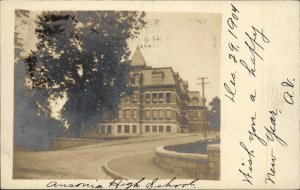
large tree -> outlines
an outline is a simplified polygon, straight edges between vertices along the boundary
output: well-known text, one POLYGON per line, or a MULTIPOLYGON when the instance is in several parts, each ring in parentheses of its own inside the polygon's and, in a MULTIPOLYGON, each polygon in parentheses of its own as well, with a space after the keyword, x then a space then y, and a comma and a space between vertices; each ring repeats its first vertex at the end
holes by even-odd
POLYGON ((15 10, 15 47, 14 45, 15 52, 14 77, 14 147, 30 150, 49 150, 51 143, 51 138, 58 136, 63 126, 61 122, 55 119, 50 117, 51 112, 50 107, 44 108, 44 111, 39 110, 39 106, 36 102, 47 102, 48 100, 47 94, 45 90, 40 90, 30 89, 25 85, 26 81, 25 79, 26 74, 25 67, 24 58, 27 54, 28 44, 30 39, 26 38, 30 32, 32 26, 34 25, 31 12, 26 10, 15 10))
MULTIPOLYGON (((145 12, 123 11, 84 11, 80 12, 44 12, 38 17, 36 33, 38 38, 36 46, 37 50, 32 52, 25 60, 27 72, 31 85, 35 89, 46 90, 48 97, 54 100, 61 97, 66 96, 67 100, 62 109, 62 119, 67 123, 69 127, 68 131, 71 136, 81 136, 86 127, 90 124, 99 121, 108 112, 110 116, 116 112, 120 97, 129 92, 128 80, 129 58, 130 52, 128 46, 128 39, 137 37, 141 28, 146 24, 144 20, 145 12)), ((45 102, 38 102, 42 110, 49 107, 49 103, 45 102)))

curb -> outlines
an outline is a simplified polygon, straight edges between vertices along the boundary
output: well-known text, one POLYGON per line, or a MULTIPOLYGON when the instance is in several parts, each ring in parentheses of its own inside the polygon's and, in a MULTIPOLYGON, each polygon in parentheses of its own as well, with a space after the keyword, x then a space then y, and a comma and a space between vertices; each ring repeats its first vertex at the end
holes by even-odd
POLYGON ((128 177, 118 173, 110 169, 107 164, 111 161, 115 159, 113 159, 108 161, 107 161, 102 168, 103 168, 106 174, 113 178, 118 179, 132 179, 128 177))
POLYGON ((160 146, 155 148, 155 154, 165 157, 167 157, 177 159, 181 159, 198 160, 208 160, 208 155, 206 154, 202 154, 186 153, 180 153, 175 151, 171 151, 164 149, 164 146, 160 146))

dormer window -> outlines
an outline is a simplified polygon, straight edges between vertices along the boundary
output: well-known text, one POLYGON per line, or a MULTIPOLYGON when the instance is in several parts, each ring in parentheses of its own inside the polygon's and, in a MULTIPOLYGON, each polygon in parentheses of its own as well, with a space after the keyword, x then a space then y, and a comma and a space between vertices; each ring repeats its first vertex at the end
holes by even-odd
POLYGON ((142 85, 142 74, 140 73, 134 73, 130 75, 130 84, 133 86, 137 86, 142 85))
POLYGON ((163 80, 164 74, 162 71, 154 71, 152 72, 153 80, 153 84, 163 84, 163 80))
POLYGON ((193 97, 192 100, 192 104, 193 106, 197 106, 199 103, 199 99, 197 97, 193 97))

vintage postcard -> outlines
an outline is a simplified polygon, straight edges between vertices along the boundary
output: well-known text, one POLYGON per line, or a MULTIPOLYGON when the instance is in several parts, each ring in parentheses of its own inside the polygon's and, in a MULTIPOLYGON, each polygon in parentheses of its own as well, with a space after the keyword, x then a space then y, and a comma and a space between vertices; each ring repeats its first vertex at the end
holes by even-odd
POLYGON ((1 188, 6 189, 238 189, 266 189, 275 188, 300 189, 299 177, 299 29, 299 2, 293 1, 140 1, 1 1, 1 188))

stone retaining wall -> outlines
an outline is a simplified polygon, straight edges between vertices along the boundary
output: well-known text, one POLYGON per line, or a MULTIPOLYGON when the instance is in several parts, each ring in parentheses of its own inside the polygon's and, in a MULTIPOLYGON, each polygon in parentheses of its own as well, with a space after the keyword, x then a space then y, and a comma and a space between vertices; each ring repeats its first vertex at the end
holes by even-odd
POLYGON ((207 146, 208 152, 209 167, 210 175, 210 179, 220 180, 220 144, 211 144, 207 146))
POLYGON ((65 138, 53 138, 52 141, 51 150, 58 150, 70 148, 75 147, 87 145, 102 142, 97 140, 83 139, 65 138))
POLYGON ((194 178, 207 179, 209 173, 208 172, 208 156, 205 154, 194 154, 182 153, 178 153, 174 151, 168 151, 166 150, 162 147, 157 147, 155 150, 155 161, 159 166, 172 171, 176 174, 180 175, 181 176, 185 176, 188 178, 194 178))
POLYGON ((181 176, 185 176, 188 178, 194 178, 205 179, 220 180, 220 149, 219 144, 214 144, 212 145, 208 145, 208 154, 198 154, 184 153, 180 153, 173 151, 169 151, 165 150, 163 146, 155 148, 155 163, 161 167, 172 171, 176 174, 181 176))

